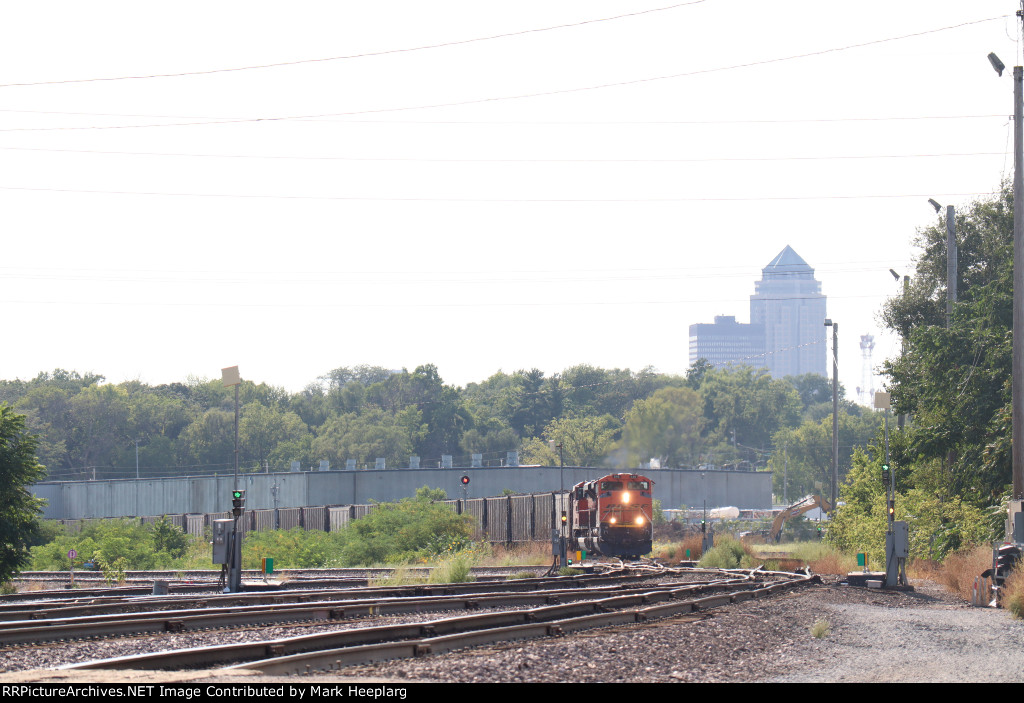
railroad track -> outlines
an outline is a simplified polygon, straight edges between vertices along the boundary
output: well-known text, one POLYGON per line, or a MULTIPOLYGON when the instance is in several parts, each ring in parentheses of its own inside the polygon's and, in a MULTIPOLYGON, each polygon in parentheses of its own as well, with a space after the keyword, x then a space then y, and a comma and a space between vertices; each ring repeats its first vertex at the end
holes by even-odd
MULTIPOLYGON (((373 579, 388 578, 396 570, 388 567, 374 568, 354 568, 280 569, 273 572, 272 578, 276 580, 327 580, 352 578, 373 579)), ((123 571, 124 583, 145 582, 151 583, 155 580, 178 581, 217 581, 220 576, 220 570, 205 569, 199 570, 123 571)), ((513 566, 472 567, 471 572, 476 579, 505 578, 520 571, 530 571, 541 572, 547 570, 546 566, 513 566)), ((23 571, 13 580, 26 583, 41 582, 70 582, 70 573, 66 571, 23 571)), ((105 582, 106 577, 102 572, 78 570, 73 573, 76 582, 105 582)), ((436 567, 422 566, 411 566, 402 569, 412 577, 427 578, 436 567)), ((242 570, 242 579, 256 581, 265 578, 262 570, 242 570)))
POLYGON ((309 592, 245 593, 209 597, 201 600, 160 597, 122 600, 110 599, 100 603, 68 603, 46 608, 0 610, 0 646, 137 634, 248 626, 273 623, 351 619, 357 617, 443 610, 468 610, 509 605, 533 605, 567 599, 592 598, 655 577, 653 573, 640 573, 633 575, 597 575, 562 578, 524 579, 498 584, 492 582, 347 589, 309 592))
MULTIPOLYGON (((397 597, 390 601, 379 598, 295 605, 291 613, 281 605, 272 605, 257 613, 258 605, 207 614, 209 623, 229 621, 225 618, 249 618, 250 625, 265 616, 302 618, 320 612, 320 618, 338 626, 327 632, 253 642, 217 645, 110 658, 61 667, 67 669, 183 669, 215 665, 256 670, 270 674, 292 674, 404 657, 415 657, 488 643, 527 638, 563 635, 578 630, 615 625, 632 624, 720 607, 752 598, 760 598, 816 581, 817 577, 789 573, 692 570, 650 567, 603 578, 635 580, 628 591, 595 582, 582 589, 576 576, 571 588, 564 588, 570 580, 561 577, 562 588, 530 592, 397 597), (382 614, 455 610, 483 611, 431 620, 355 628, 350 619, 382 614), (635 581, 654 577, 667 577, 669 582, 634 588, 635 581), (707 581, 681 584, 680 579, 699 576, 707 581)), ((153 620, 183 628, 193 626, 162 613, 153 620)), ((105 628, 115 627, 116 618, 91 624, 105 628)), ((14 626, 0 629, 0 636, 20 634, 14 626)), ((84 634, 90 624, 82 622, 84 634)), ((131 618, 121 618, 121 626, 131 618)))
MULTIPOLYGON (((169 593, 219 593, 224 589, 220 581, 220 572, 206 570, 202 571, 168 571, 126 572, 123 581, 116 585, 107 584, 104 576, 96 572, 85 572, 85 577, 76 572, 74 589, 70 588, 69 572, 22 572, 14 581, 23 587, 29 584, 57 584, 56 588, 41 590, 30 590, 0 596, 0 610, 7 604, 14 602, 76 599, 115 596, 142 596, 152 593, 155 581, 166 581, 169 593)), ((340 568, 336 569, 289 569, 275 572, 269 581, 260 571, 244 570, 242 576, 245 590, 260 590, 334 588, 362 586, 392 577, 396 570, 392 568, 340 568)), ((474 567, 470 572, 475 581, 503 581, 513 574, 524 571, 543 573, 547 567, 533 566, 510 566, 506 567, 474 567)), ((410 567, 402 570, 410 578, 429 579, 433 567, 410 567)))

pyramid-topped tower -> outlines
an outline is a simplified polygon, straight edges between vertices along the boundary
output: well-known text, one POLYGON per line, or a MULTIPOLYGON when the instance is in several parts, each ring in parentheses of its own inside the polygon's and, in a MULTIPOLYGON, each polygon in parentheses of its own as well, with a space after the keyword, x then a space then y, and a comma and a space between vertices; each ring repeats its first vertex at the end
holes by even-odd
POLYGON ((752 324, 763 326, 764 332, 765 366, 775 378, 808 373, 827 375, 826 330, 824 326, 826 315, 826 296, 821 293, 821 283, 814 278, 814 270, 788 244, 773 261, 762 269, 762 280, 755 282, 755 294, 750 297, 750 319, 752 324))
POLYGON ((714 324, 695 324, 690 326, 690 364, 703 357, 714 366, 743 365, 766 368, 775 378, 812 373, 827 376, 826 329, 824 325, 826 314, 826 296, 821 293, 821 284, 814 277, 814 270, 788 244, 762 271, 762 279, 755 282, 755 293, 750 298, 750 324, 738 323, 732 316, 717 316, 714 324))

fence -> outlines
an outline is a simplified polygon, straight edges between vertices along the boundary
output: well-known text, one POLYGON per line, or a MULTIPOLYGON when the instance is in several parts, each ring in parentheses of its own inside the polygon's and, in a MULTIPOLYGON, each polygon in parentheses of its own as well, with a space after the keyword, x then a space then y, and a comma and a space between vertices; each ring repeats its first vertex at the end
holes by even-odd
MULTIPOLYGON (((531 541, 545 541, 551 539, 551 530, 559 527, 558 517, 566 501, 566 494, 546 493, 460 500, 439 501, 459 514, 467 514, 473 517, 473 540, 510 544, 531 541)), ((334 532, 342 530, 351 523, 378 508, 380 504, 327 506, 247 510, 239 519, 239 527, 243 532, 298 528, 334 532)), ((137 520, 143 524, 151 524, 164 517, 172 524, 199 538, 203 538, 206 528, 215 520, 232 518, 231 512, 153 516, 122 519, 137 520)), ((90 518, 77 520, 57 520, 76 532, 86 525, 101 522, 102 519, 90 518)))

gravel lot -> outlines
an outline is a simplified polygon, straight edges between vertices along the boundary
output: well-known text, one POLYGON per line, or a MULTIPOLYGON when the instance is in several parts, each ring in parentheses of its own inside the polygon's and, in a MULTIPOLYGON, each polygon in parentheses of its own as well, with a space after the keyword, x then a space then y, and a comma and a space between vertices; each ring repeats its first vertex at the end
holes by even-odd
MULTIPOLYGON (((589 631, 558 638, 520 642, 456 652, 414 660, 350 667, 334 673, 302 677, 302 681, 377 680, 404 682, 1024 682, 1024 621, 1015 620, 1002 610, 974 608, 930 582, 914 581, 915 592, 905 593, 846 587, 827 577, 825 582, 766 600, 749 601, 723 609, 635 626, 589 631), (821 619, 829 623, 829 635, 813 638, 809 628, 821 619)), ((0 682, 111 680, 208 682, 234 680, 212 672, 98 672, 91 674, 37 670, 16 672, 5 666, 0 682)), ((247 682, 289 680, 245 676, 247 682)), ((12 659, 12 651, 0 652, 0 661, 12 659)))

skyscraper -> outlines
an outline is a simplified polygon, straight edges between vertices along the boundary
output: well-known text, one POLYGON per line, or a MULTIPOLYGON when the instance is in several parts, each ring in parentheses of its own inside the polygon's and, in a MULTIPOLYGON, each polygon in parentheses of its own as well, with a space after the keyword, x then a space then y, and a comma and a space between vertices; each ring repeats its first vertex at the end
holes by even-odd
POLYGON ((788 244, 762 271, 762 279, 755 282, 755 293, 750 298, 750 324, 737 323, 734 317, 716 316, 714 325, 698 324, 690 326, 690 363, 705 357, 715 368, 730 364, 764 367, 776 378, 811 373, 827 376, 826 330, 824 324, 826 313, 826 296, 821 293, 821 284, 814 277, 814 271, 788 244))

